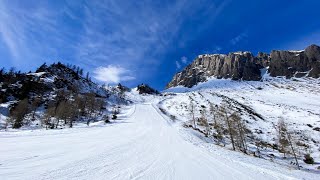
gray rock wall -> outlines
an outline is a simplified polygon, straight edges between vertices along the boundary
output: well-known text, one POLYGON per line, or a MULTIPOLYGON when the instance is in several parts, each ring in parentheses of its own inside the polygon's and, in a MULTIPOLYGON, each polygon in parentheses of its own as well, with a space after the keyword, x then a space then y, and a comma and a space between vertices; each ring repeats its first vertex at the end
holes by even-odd
POLYGON ((320 47, 316 45, 311 45, 303 51, 272 51, 270 55, 265 53, 260 53, 255 57, 249 52, 240 52, 230 53, 227 55, 222 54, 202 55, 198 56, 194 61, 183 70, 175 75, 174 76, 171 82, 168 83, 166 88, 168 88, 180 85, 188 87, 191 87, 199 82, 203 82, 209 77, 214 76, 218 78, 230 78, 234 80, 249 80, 256 81, 261 79, 261 74, 260 69, 269 66, 269 72, 271 76, 285 76, 288 78, 295 76, 296 77, 308 76, 316 78, 320 78, 320 47))

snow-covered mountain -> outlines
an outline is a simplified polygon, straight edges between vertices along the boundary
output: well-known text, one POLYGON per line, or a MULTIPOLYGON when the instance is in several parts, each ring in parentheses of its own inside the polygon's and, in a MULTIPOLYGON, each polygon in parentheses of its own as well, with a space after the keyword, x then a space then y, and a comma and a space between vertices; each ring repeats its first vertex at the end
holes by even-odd
POLYGON ((191 129, 206 141, 225 146, 230 149, 241 151, 247 154, 259 157, 283 164, 297 166, 316 171, 320 167, 308 161, 308 157, 313 157, 314 162, 320 162, 320 77, 320 46, 312 45, 300 51, 272 51, 270 55, 260 52, 256 58, 249 52, 237 52, 226 55, 220 54, 214 54, 200 55, 189 65, 185 69, 174 76, 172 81, 168 83, 167 88, 163 93, 166 98, 161 101, 159 105, 160 110, 174 121, 181 123, 183 127, 191 129))

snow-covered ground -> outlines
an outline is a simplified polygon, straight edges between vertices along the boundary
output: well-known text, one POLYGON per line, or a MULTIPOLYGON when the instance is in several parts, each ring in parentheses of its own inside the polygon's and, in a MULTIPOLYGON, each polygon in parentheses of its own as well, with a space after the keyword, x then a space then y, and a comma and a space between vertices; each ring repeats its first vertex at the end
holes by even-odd
POLYGON ((320 175, 288 168, 271 162, 230 151, 202 140, 200 135, 192 131, 183 128, 177 123, 173 123, 157 109, 157 99, 152 96, 141 97, 141 101, 123 111, 118 120, 111 124, 88 127, 80 127, 58 130, 44 130, 5 132, 0 132, 0 179, 122 179, 239 179, 317 179, 320 175))
MULTIPOLYGON (((162 96, 149 95, 141 96, 135 89, 125 95, 129 99, 135 103, 128 106, 123 106, 118 118, 110 124, 106 124, 102 121, 94 122, 89 125, 78 123, 72 128, 49 130, 42 129, 30 130, 0 131, 0 179, 125 179, 264 179, 319 179, 320 175, 317 169, 318 164, 298 170, 292 165, 286 165, 275 159, 268 160, 251 156, 238 152, 232 151, 227 147, 216 146, 213 138, 207 138, 201 133, 192 129, 181 126, 190 120, 187 110, 190 97, 196 101, 199 106, 204 105, 208 108, 208 103, 220 104, 225 99, 237 106, 241 104, 259 114, 263 119, 245 112, 241 115, 249 121, 249 128, 263 131, 255 134, 260 140, 275 142, 273 124, 277 122, 279 116, 283 116, 293 129, 297 130, 309 139, 305 141, 310 147, 309 151, 319 164, 319 132, 306 125, 310 124, 313 128, 320 126, 319 109, 319 80, 305 80, 289 81, 281 79, 264 82, 241 82, 214 79, 190 89, 179 87, 170 89, 162 96), (159 107, 164 108, 167 114, 163 114, 159 107), (174 120, 169 115, 175 115, 174 120)), ((264 152, 279 155, 275 152, 269 152, 264 152)))
MULTIPOLYGON (((215 105, 220 105, 223 100, 237 109, 240 109, 242 118, 246 121, 246 125, 252 132, 252 136, 255 140, 249 141, 250 146, 254 152, 256 150, 254 142, 258 141, 262 141, 271 145, 277 144, 277 139, 276 126, 280 117, 284 119, 293 135, 296 143, 298 141, 297 149, 300 164, 304 168, 319 172, 320 154, 320 134, 319 130, 320 124, 320 79, 314 79, 304 78, 287 80, 283 78, 266 78, 264 82, 250 81, 234 81, 227 79, 211 79, 207 82, 201 83, 193 88, 177 87, 166 90, 167 94, 167 99, 162 101, 160 106, 170 115, 174 115, 178 121, 192 125, 188 107, 190 103, 191 99, 196 103, 196 117, 201 117, 200 112, 201 106, 205 107, 209 113, 210 102, 215 105), (316 162, 314 165, 308 165, 302 161, 303 157, 303 156, 309 152, 316 162)), ((293 161, 292 156, 286 159, 282 158, 282 154, 274 150, 270 147, 266 147, 262 152, 265 159, 271 160, 288 166, 293 161)), ((212 118, 208 113, 209 124, 212 118)))

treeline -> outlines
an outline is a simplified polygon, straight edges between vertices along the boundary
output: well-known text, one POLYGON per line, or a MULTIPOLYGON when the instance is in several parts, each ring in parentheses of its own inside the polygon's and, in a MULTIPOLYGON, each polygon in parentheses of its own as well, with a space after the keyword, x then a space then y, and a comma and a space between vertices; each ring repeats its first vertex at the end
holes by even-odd
POLYGON ((15 71, 17 70, 13 67, 8 70, 7 72, 4 67, 0 69, 0 82, 1 86, 5 86, 6 85, 11 84, 17 81, 21 75, 23 75, 26 73, 21 73, 21 71, 15 71))
POLYGON ((53 96, 53 98, 44 102, 41 97, 35 97, 29 100, 27 98, 20 101, 10 110, 10 114, 7 121, 7 125, 11 125, 13 129, 14 128, 19 128, 23 126, 23 125, 27 125, 34 120, 39 119, 41 124, 40 125, 48 129, 48 128, 52 129, 57 128, 61 125, 67 125, 72 128, 74 122, 83 120, 87 121, 87 124, 96 119, 106 108, 106 103, 104 98, 96 97, 96 94, 92 93, 87 93, 83 94, 77 93, 72 93, 72 91, 64 90, 60 90, 53 96), (36 117, 36 113, 41 107, 45 110, 36 117))

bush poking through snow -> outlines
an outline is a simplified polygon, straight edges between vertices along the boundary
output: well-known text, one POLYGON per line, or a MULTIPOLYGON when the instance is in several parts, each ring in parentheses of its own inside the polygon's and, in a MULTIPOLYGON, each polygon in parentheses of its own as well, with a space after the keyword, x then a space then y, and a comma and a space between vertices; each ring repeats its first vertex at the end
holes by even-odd
POLYGON ((103 118, 102 118, 105 123, 110 123, 110 120, 108 119, 110 119, 108 115, 104 115, 103 118))
POLYGON ((113 114, 112 117, 113 120, 116 120, 117 119, 117 115, 115 114, 113 114))
POLYGON ((176 116, 172 115, 170 115, 170 119, 173 121, 177 120, 176 119, 176 116))
POLYGON ((314 160, 311 156, 310 154, 306 154, 304 157, 304 160, 303 161, 308 164, 314 164, 314 160))

